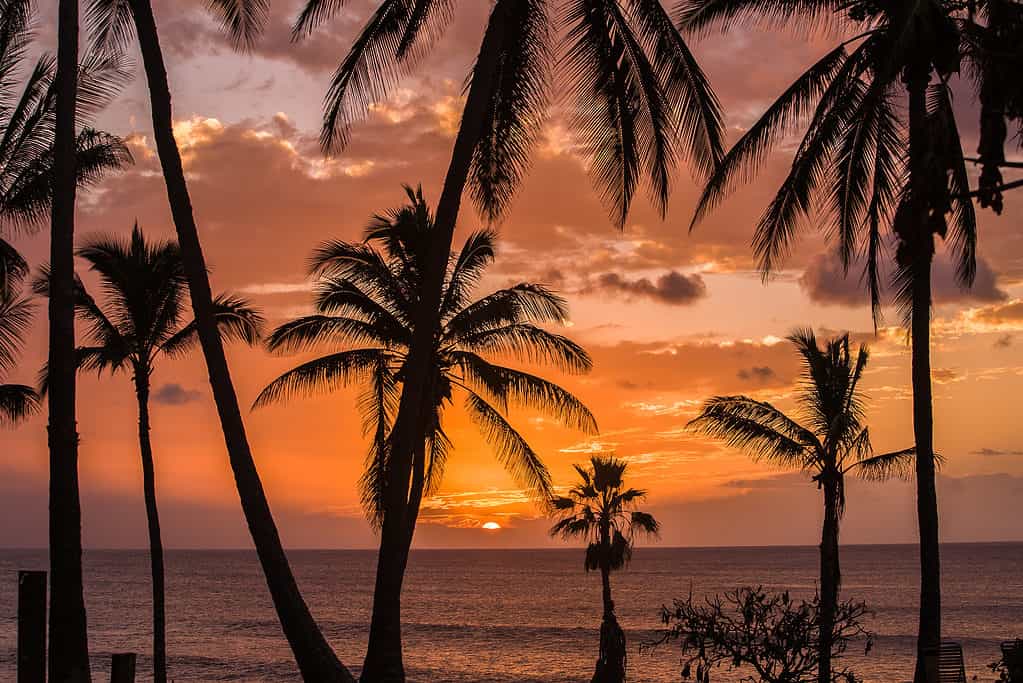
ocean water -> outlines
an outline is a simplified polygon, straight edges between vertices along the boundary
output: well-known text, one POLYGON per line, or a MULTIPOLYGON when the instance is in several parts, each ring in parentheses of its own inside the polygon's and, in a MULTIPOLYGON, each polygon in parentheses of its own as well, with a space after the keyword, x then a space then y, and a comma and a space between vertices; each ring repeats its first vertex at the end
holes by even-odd
MULTIPOLYGON (((599 576, 583 572, 581 549, 413 551, 404 599, 406 664, 411 682, 587 682, 592 673, 600 615, 599 576)), ((170 551, 167 557, 170 678, 179 682, 245 681, 270 682, 299 680, 278 624, 254 553, 243 551, 170 551)), ((675 549, 642 547, 627 570, 613 575, 612 584, 620 618, 628 633, 630 681, 658 683, 679 680, 678 651, 670 645, 642 654, 638 644, 655 637, 660 626, 657 609, 675 597, 714 593, 753 583, 806 596, 815 590, 816 548, 675 549)), ((943 547, 944 634, 963 643, 969 680, 994 680, 986 665, 997 657, 1000 640, 1023 636, 1023 544, 952 544, 943 547)), ((917 558, 914 546, 844 546, 842 596, 864 600, 873 612, 865 624, 876 636, 873 652, 849 654, 854 670, 871 683, 907 681, 912 675, 917 603, 917 558)), ((85 556, 87 603, 95 681, 107 680, 110 652, 139 651, 139 680, 150 680, 149 588, 147 554, 139 551, 88 551, 85 556)), ((291 551, 289 555, 303 591, 323 629, 345 663, 357 671, 366 644, 375 558, 370 551, 291 551)), ((0 550, 0 681, 14 680, 16 637, 16 570, 46 568, 45 552, 0 550)), ((720 673, 713 680, 734 682, 739 676, 720 673)))

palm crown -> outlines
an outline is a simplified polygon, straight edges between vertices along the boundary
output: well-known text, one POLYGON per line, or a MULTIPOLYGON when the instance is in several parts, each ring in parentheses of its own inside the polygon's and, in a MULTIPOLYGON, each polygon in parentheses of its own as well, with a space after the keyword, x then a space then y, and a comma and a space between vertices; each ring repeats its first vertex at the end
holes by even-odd
MULTIPOLYGON (((192 349, 198 341, 195 321, 185 321, 187 286, 179 249, 175 242, 149 243, 136 224, 128 241, 109 236, 100 236, 87 240, 76 252, 99 278, 105 301, 101 306, 86 290, 81 281, 77 281, 76 313, 88 326, 86 333, 89 343, 76 350, 79 369, 99 372, 131 370, 135 380, 148 382, 155 360, 161 355, 178 356, 192 349)), ((215 300, 216 318, 222 338, 240 340, 251 345, 258 341, 263 320, 261 315, 243 299, 221 294, 215 300)), ((45 270, 35 283, 37 293, 47 295, 49 274, 45 270)))
POLYGON ((588 542, 585 558, 585 570, 620 570, 631 558, 634 537, 638 534, 656 535, 659 531, 659 524, 650 514, 636 510, 635 506, 647 495, 644 490, 624 487, 624 475, 628 465, 625 461, 608 456, 592 456, 589 468, 573 465, 581 479, 566 494, 555 499, 554 507, 561 517, 549 533, 567 538, 578 538, 588 542))
POLYGON ((752 179, 773 147, 787 135, 807 125, 785 180, 758 222, 753 245, 765 274, 776 268, 789 249, 800 223, 818 210, 825 212, 843 264, 847 269, 861 256, 876 318, 880 312, 884 230, 890 226, 898 245, 895 287, 899 304, 908 307, 913 260, 903 249, 937 233, 945 239, 956 261, 958 281, 966 287, 973 282, 976 264, 976 217, 969 195, 968 178, 953 109, 949 79, 957 72, 966 45, 962 33, 962 4, 940 0, 910 3, 842 2, 828 0, 794 3, 783 0, 688 0, 681 9, 683 26, 697 32, 759 17, 769 24, 838 25, 856 35, 833 48, 790 85, 729 151, 706 185, 698 204, 694 225, 738 184, 752 179), (938 76, 927 92, 926 133, 931 146, 924 182, 917 188, 907 187, 908 132, 900 105, 900 92, 906 79, 918 78, 927 83, 933 73, 938 76), (899 211, 913 195, 926 201, 929 218, 924 234, 916 234, 912 221, 896 221, 899 211))
MULTIPOLYGON (((21 285, 28 272, 27 265, 18 253, 5 242, 0 241, 0 373, 6 375, 15 366, 31 321, 32 306, 30 300, 20 295, 21 285)), ((18 384, 0 384, 0 424, 12 424, 18 422, 37 410, 39 406, 38 396, 32 387, 18 384)))
POLYGON ((729 445, 746 451, 756 459, 787 468, 798 468, 811 474, 819 483, 828 477, 837 483, 839 492, 838 505, 844 507, 844 475, 852 471, 866 479, 881 480, 894 476, 912 477, 915 452, 913 448, 882 454, 874 454, 867 428, 864 424, 864 403, 859 391, 859 384, 869 356, 866 347, 861 345, 857 353, 852 352, 848 335, 828 341, 824 349, 820 348, 813 333, 803 329, 788 338, 796 347, 802 359, 803 369, 798 404, 802 424, 787 416, 770 403, 743 396, 719 396, 706 401, 699 415, 687 425, 693 431, 723 440, 729 445))
MULTIPOLYGON (((473 198, 482 213, 493 220, 504 211, 529 165, 531 151, 545 118, 555 61, 567 86, 561 90, 578 100, 572 109, 577 131, 591 161, 590 172, 619 227, 624 224, 636 186, 645 173, 655 205, 665 213, 674 168, 682 155, 691 157, 700 171, 709 172, 722 155, 720 108, 702 71, 659 0, 566 0, 554 11, 545 0, 514 0, 496 3, 490 22, 503 30, 496 78, 480 141, 476 144, 469 176, 473 198), (554 61, 553 35, 563 35, 562 57, 554 61)), ((347 143, 351 123, 364 115, 371 103, 384 99, 401 77, 410 72, 448 25, 459 4, 453 0, 382 0, 336 71, 326 98, 321 141, 326 151, 337 151, 347 143)), ((295 38, 303 36, 340 11, 344 3, 333 0, 308 0, 294 27, 295 38)))
MULTIPOLYGON (((301 317, 277 328, 267 340, 271 351, 290 352, 330 345, 342 345, 342 350, 315 358, 281 375, 264 389, 256 400, 257 407, 299 394, 328 391, 357 382, 366 382, 359 403, 366 432, 372 436, 366 472, 362 480, 363 500, 371 520, 380 521, 389 439, 420 297, 421 279, 434 221, 420 191, 405 188, 411 203, 372 220, 361 243, 334 241, 323 244, 312 256, 312 273, 318 277, 314 315, 301 317)), ((429 407, 432 412, 425 448, 415 457, 423 459, 427 494, 440 484, 449 444, 442 427, 442 413, 459 391, 464 397, 465 409, 508 471, 542 503, 551 500, 551 478, 540 457, 505 417, 510 406, 517 405, 550 414, 564 424, 593 434, 597 422, 580 400, 560 386, 535 375, 487 360, 490 354, 504 355, 523 362, 544 363, 569 373, 588 372, 592 363, 586 351, 566 337, 544 330, 537 323, 566 321, 566 301, 539 284, 520 283, 473 301, 472 293, 494 256, 495 233, 487 230, 473 233, 450 262, 443 289, 441 319, 432 351, 429 407)))

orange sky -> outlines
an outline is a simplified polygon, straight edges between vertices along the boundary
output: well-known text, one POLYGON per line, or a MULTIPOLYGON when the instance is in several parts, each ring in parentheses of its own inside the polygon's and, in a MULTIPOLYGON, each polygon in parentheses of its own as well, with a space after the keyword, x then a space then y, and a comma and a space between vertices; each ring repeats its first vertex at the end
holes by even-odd
MULTIPOLYGON (((818 492, 804 477, 754 464, 740 454, 681 433, 701 400, 715 393, 749 393, 790 409, 797 362, 782 338, 795 326, 811 325, 823 333, 849 330, 872 345, 873 359, 864 384, 871 400, 871 429, 878 449, 902 448, 911 442, 908 353, 903 333, 892 327, 875 338, 856 278, 844 282, 816 236, 808 232, 779 276, 765 286, 752 269, 749 245, 752 226, 788 162, 782 153, 771 159, 759 183, 735 195, 691 235, 686 232, 698 186, 685 171, 678 175, 668 220, 662 222, 640 196, 624 233, 613 229, 589 184, 570 129, 555 109, 529 177, 501 228, 503 250, 483 289, 529 279, 560 289, 572 306, 570 334, 593 354, 596 368, 588 377, 556 378, 588 402, 602 428, 600 437, 589 440, 526 412, 513 415, 560 485, 571 483, 571 465, 597 449, 612 449, 629 461, 634 484, 649 489, 649 507, 664 523, 663 543, 675 545, 814 543, 818 534, 818 492)), ((326 162, 317 151, 319 106, 332 70, 371 3, 352 0, 344 14, 300 46, 289 45, 287 29, 295 3, 276 3, 271 29, 250 56, 233 54, 195 0, 156 3, 175 96, 178 135, 215 288, 243 293, 261 306, 274 325, 309 308, 304 259, 318 240, 355 239, 370 214, 401 203, 400 182, 422 183, 432 203, 438 193, 460 107, 460 84, 479 39, 485 2, 461 15, 417 72, 387 101, 376 104, 343 156, 326 162)), ((1023 253, 1020 193, 1001 217, 981 213, 980 277, 972 294, 952 285, 950 267, 938 259, 934 351, 937 447, 949 460, 939 484, 944 540, 1023 539, 1023 449, 1015 397, 1023 394, 1023 253)), ((375 541, 358 508, 356 485, 365 451, 351 392, 255 411, 247 422, 257 461, 287 544, 293 547, 368 547, 375 541)), ((175 548, 249 545, 200 359, 164 362, 157 370, 153 434, 166 543, 175 548)), ((127 378, 88 378, 81 381, 79 413, 85 544, 95 547, 142 546, 145 538, 133 397, 127 378)), ((456 445, 441 492, 427 503, 416 540, 420 546, 545 545, 547 525, 456 409, 449 411, 448 432, 456 445), (499 532, 481 529, 488 520, 502 524, 499 532)), ((712 35, 693 45, 725 107, 732 140, 821 49, 787 34, 747 33, 712 35)), ((144 83, 138 77, 100 123, 130 138, 138 163, 81 200, 79 232, 128 232, 135 219, 153 237, 172 234, 162 181, 152 147, 144 83)), ((0 467, 0 546, 44 545, 46 523, 44 418, 2 435, 0 467)), ((843 538, 850 542, 913 541, 915 520, 911 486, 852 484, 843 538)), ((294 360, 235 347, 231 363, 243 405, 294 360)), ((30 382, 44 355, 42 316, 17 379, 30 382)), ((45 256, 44 238, 17 241, 35 264, 45 256)), ((466 203, 461 234, 480 225, 466 203)), ((968 94, 957 105, 972 128, 968 94)), ((42 39, 52 35, 52 20, 43 16, 42 39)))

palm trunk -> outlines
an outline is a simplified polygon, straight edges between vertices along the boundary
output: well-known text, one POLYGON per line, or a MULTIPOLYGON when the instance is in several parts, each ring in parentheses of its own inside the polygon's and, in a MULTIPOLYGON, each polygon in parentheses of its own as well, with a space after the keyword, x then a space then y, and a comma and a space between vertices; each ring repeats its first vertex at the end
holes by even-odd
POLYGON ((196 227, 179 152, 173 135, 171 99, 164 62, 150 0, 130 0, 150 93, 155 140, 165 179, 170 206, 182 254, 201 345, 243 511, 281 624, 304 680, 313 683, 353 680, 325 639, 301 595, 282 546, 276 526, 251 453, 222 343, 217 331, 207 270, 196 227))
POLYGON ((81 519, 78 471, 78 438, 76 424, 76 371, 74 308, 74 245, 76 186, 76 157, 75 144, 79 13, 77 0, 59 0, 59 14, 54 157, 55 163, 50 252, 51 274, 49 304, 49 500, 50 609, 49 622, 49 680, 55 683, 91 681, 82 572, 81 519))
POLYGON ((626 660, 626 649, 624 632, 618 622, 615 614, 610 582, 610 560, 611 538, 609 525, 601 523, 600 542, 604 552, 600 562, 602 589, 603 614, 601 623, 599 653, 591 683, 621 683, 625 680, 626 660))
POLYGON ((906 77, 909 96, 910 160, 910 186, 913 215, 907 247, 912 261, 912 318, 911 322, 913 407, 916 462, 917 506, 920 541, 921 584, 917 660, 914 680, 918 683, 936 683, 937 670, 936 663, 937 649, 940 644, 940 569, 938 519, 933 442, 933 416, 929 340, 930 336, 931 266, 934 251, 927 196, 932 188, 925 187, 928 180, 927 163, 926 91, 930 72, 922 73, 906 77))
POLYGON ((152 612, 153 624, 153 670, 155 683, 166 683, 167 677, 165 598, 165 574, 163 550, 155 486, 155 471, 150 436, 149 401, 150 388, 148 375, 146 371, 137 372, 135 378, 138 407, 138 430, 143 476, 144 495, 149 535, 153 604, 152 612))
POLYGON ((824 499, 825 511, 820 548, 820 581, 821 591, 819 629, 819 658, 818 679, 819 683, 832 683, 832 652, 835 616, 837 610, 840 576, 838 539, 839 533, 839 515, 840 505, 839 482, 835 477, 824 480, 824 499))
POLYGON ((498 54, 504 34, 501 17, 510 0, 500 0, 491 14, 474 71, 445 182, 437 207, 428 266, 424 274, 420 310, 405 366, 405 378, 393 431, 391 467, 388 477, 368 647, 360 680, 364 683, 400 683, 405 680, 401 636, 401 599, 408 534, 410 479, 416 445, 425 435, 434 407, 425 399, 432 369, 434 333, 439 324, 443 281, 463 192, 468 176, 474 150, 481 134, 483 121, 492 96, 498 54))

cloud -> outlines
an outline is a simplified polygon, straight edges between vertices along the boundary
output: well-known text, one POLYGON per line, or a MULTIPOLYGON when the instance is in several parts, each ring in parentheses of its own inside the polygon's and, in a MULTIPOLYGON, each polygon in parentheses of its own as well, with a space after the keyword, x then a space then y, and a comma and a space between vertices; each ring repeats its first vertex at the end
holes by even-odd
POLYGON ((1012 344, 1013 340, 1013 336, 1009 334, 1006 334, 999 337, 995 340, 994 345, 997 348, 1009 348, 1012 344))
POLYGON ((971 455, 989 456, 987 457, 996 456, 1016 456, 1023 455, 1023 450, 1002 450, 985 447, 970 452, 971 455))
POLYGON ((740 369, 737 373, 737 377, 742 380, 760 383, 765 382, 775 377, 775 372, 770 366, 752 366, 754 367, 740 369))
MULTIPOLYGON (((863 306, 869 304, 869 294, 861 278, 862 268, 861 264, 852 264, 847 275, 837 255, 829 251, 820 254, 810 262, 799 279, 799 285, 812 301, 827 305, 852 306, 863 306)), ((960 288, 955 277, 955 267, 945 254, 940 254, 935 256, 932 270, 932 289, 935 302, 941 304, 969 302, 998 302, 1006 300, 1009 296, 998 286, 998 277, 986 260, 978 257, 975 281, 970 289, 960 288)), ((887 285, 882 292, 884 303, 891 303, 894 293, 887 285)), ((882 284, 890 283, 890 263, 883 267, 882 284)))
POLYGON ((969 317, 973 321, 986 326, 998 328, 1007 327, 1013 328, 1023 326, 1023 299, 1014 299, 1007 302, 983 307, 972 311, 969 317))
POLYGON ((194 402, 200 399, 202 394, 196 390, 185 389, 182 385, 175 383, 162 384, 152 395, 153 400, 158 403, 166 405, 178 406, 194 402))
POLYGON ((655 281, 645 277, 631 280, 615 272, 608 272, 598 275, 593 283, 583 289, 582 293, 598 292, 623 294, 627 297, 636 297, 649 299, 664 304, 678 306, 691 304, 707 296, 706 285, 699 274, 686 275, 673 270, 659 276, 655 281))

